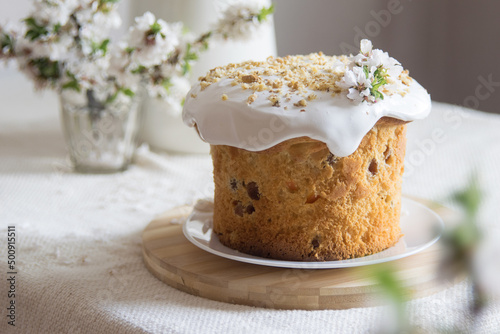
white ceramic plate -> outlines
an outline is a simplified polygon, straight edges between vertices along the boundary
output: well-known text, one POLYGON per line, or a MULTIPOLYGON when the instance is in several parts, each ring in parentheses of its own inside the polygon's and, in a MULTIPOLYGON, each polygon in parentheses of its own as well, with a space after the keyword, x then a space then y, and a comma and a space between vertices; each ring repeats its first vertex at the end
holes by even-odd
POLYGON ((209 200, 198 201, 183 227, 183 232, 187 239, 199 248, 216 255, 233 260, 260 265, 289 268, 310 269, 327 269, 352 267, 369 265, 396 260, 418 253, 435 243, 440 237, 444 228, 444 223, 440 216, 424 205, 408 198, 403 198, 400 226, 404 235, 396 245, 376 254, 359 258, 335 261, 311 262, 276 260, 249 255, 229 248, 221 244, 212 229, 213 211, 213 203, 209 200))

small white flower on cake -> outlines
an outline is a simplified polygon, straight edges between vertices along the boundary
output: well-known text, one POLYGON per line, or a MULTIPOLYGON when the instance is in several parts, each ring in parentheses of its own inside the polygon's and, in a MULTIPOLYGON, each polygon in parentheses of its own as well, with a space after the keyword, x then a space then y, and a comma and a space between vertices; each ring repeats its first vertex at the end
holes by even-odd
POLYGON ((372 43, 370 40, 364 39, 360 41, 360 49, 361 53, 367 57, 369 57, 372 51, 372 43))
POLYGON ((384 99, 384 95, 391 95, 402 90, 402 83, 399 77, 403 71, 403 68, 397 60, 389 56, 388 53, 378 49, 373 50, 372 42, 364 38, 360 44, 360 53, 350 57, 350 62, 343 78, 336 83, 339 87, 347 90, 347 97, 357 103, 365 101, 369 103, 375 103, 384 99))
POLYGON ((371 80, 369 80, 363 71, 361 67, 355 67, 351 70, 347 70, 344 76, 339 85, 342 88, 348 89, 347 97, 350 99, 359 103, 366 99, 370 99, 371 95, 370 89, 372 88, 371 84, 371 80))

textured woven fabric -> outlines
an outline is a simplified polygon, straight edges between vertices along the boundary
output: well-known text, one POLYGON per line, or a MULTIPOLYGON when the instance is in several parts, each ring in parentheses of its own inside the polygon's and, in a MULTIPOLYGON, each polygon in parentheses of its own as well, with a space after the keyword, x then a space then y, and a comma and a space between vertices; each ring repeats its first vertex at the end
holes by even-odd
MULTIPOLYGON (((214 333, 227 332, 250 333, 375 333, 387 312, 385 307, 376 307, 334 311, 293 311, 273 310, 221 303, 193 296, 170 287, 153 277, 144 266, 141 253, 141 232, 154 217, 177 205, 193 203, 196 199, 209 196, 213 190, 210 160, 208 156, 177 156, 153 153, 143 146, 137 153, 135 164, 126 172, 109 175, 84 175, 70 172, 57 113, 57 102, 54 96, 47 95, 26 100, 16 99, 5 92, 9 84, 0 87, 5 108, 0 109, 0 307, 0 333, 8 332, 13 329, 7 323, 6 241, 7 226, 16 225, 18 247, 17 256, 16 333, 214 333)), ((466 184, 472 169, 478 171, 487 194, 481 212, 482 227, 492 235, 500 229, 498 206, 500 202, 500 117, 467 110, 449 105, 434 103, 432 115, 428 119, 410 124, 408 131, 407 172, 404 183, 404 193, 447 203, 448 194, 466 184)), ((432 296, 408 302, 408 310, 411 323, 424 332, 443 330, 467 330, 479 333, 498 333, 500 326, 500 307, 495 303, 487 309, 473 327, 468 311, 471 300, 470 286, 466 281, 432 296)))

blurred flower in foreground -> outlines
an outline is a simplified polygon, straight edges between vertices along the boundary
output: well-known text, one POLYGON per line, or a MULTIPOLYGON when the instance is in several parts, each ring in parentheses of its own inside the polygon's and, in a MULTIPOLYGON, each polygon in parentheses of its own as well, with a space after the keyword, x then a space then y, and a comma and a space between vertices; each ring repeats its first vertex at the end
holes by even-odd
POLYGON ((463 218, 451 228, 445 231, 442 239, 446 247, 446 253, 442 260, 441 270, 440 274, 443 279, 451 280, 462 272, 466 272, 469 276, 473 291, 473 299, 472 312, 475 316, 484 307, 485 299, 482 286, 478 283, 478 276, 479 272, 475 270, 474 261, 482 237, 477 223, 477 215, 482 199, 482 195, 476 175, 471 180, 466 188, 453 194, 451 199, 457 203, 461 208, 463 212, 463 218))
MULTIPOLYGON (((465 190, 458 191, 452 195, 451 199, 459 205, 462 211, 460 220, 455 222, 449 222, 454 224, 446 229, 441 239, 446 249, 440 261, 438 276, 445 281, 454 282, 457 278, 467 274, 472 291, 472 303, 470 307, 470 317, 464 318, 465 324, 459 324, 450 332, 442 329, 439 323, 434 324, 435 333, 475 333, 481 325, 481 319, 482 311, 486 309, 494 298, 500 298, 500 260, 500 239, 498 234, 489 233, 485 236, 481 233, 478 224, 478 214, 483 197, 477 179, 474 175, 465 190), (472 322, 465 320, 470 318, 472 322)), ((382 296, 388 303, 388 310, 384 314, 384 320, 378 333, 418 333, 422 332, 410 325, 405 303, 411 294, 404 286, 403 281, 399 280, 396 269, 387 264, 372 266, 371 276, 376 282, 382 296)))
POLYGON ((370 273, 372 278, 376 283, 380 298, 387 303, 387 308, 383 313, 383 317, 381 325, 377 332, 387 334, 406 333, 412 333, 407 314, 407 310, 405 302, 410 298, 411 294, 404 286, 402 280, 398 276, 396 268, 387 263, 372 266, 370 273))

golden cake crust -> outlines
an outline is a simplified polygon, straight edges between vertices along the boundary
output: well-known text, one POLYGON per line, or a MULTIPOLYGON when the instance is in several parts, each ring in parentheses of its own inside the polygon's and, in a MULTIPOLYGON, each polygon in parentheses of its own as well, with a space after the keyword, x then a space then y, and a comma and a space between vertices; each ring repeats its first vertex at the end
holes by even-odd
POLYGON ((357 150, 351 155, 341 158, 332 156, 325 143, 305 137, 290 139, 264 151, 252 152, 226 145, 212 145, 211 150, 214 166, 215 195, 214 200, 214 231, 225 246, 250 254, 277 259, 301 261, 317 261, 345 259, 373 254, 394 245, 402 235, 399 225, 401 201, 401 187, 406 141, 406 127, 405 122, 385 117, 377 123, 363 139, 357 150))

